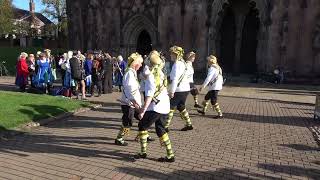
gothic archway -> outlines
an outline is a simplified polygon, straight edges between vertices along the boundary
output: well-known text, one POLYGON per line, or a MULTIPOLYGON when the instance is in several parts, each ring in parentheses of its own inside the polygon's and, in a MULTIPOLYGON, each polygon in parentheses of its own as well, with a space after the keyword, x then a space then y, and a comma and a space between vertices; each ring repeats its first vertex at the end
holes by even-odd
POLYGON ((236 33, 235 20, 235 16, 231 8, 230 7, 226 7, 224 17, 221 23, 220 32, 219 30, 220 38, 219 46, 220 51, 219 52, 219 62, 225 72, 233 72, 233 67, 235 55, 235 46, 236 36, 235 38, 236 33))
POLYGON ((157 40, 158 35, 156 26, 145 16, 140 14, 134 16, 128 20, 125 24, 122 29, 122 43, 124 47, 125 48, 123 54, 128 55, 131 53, 136 51, 138 43, 139 37, 142 33, 149 36, 152 45, 156 45, 158 44, 157 40))
POLYGON ((256 72, 257 70, 257 52, 258 38, 257 40, 259 29, 260 19, 258 18, 258 14, 259 14, 258 10, 253 7, 255 6, 252 6, 249 11, 249 12, 246 16, 242 32, 241 52, 240 57, 240 69, 241 73, 246 73, 251 74, 256 72))
POLYGON ((217 21, 216 26, 218 29, 216 37, 216 52, 220 59, 220 63, 226 72, 230 72, 238 74, 240 73, 251 73, 255 72, 257 68, 256 63, 257 65, 256 59, 257 55, 258 35, 260 25, 259 16, 258 18, 259 13, 255 2, 250 0, 229 0, 222 5, 222 10, 219 12, 217 21))
MULTIPOLYGON (((267 43, 268 29, 267 27, 270 20, 269 16, 272 9, 272 3, 268 0, 216 0, 211 3, 210 9, 210 24, 208 31, 209 35, 208 44, 208 54, 212 53, 217 55, 220 59, 221 64, 221 50, 222 52, 221 45, 221 30, 222 24, 225 20, 224 18, 227 13, 227 7, 230 6, 234 3, 238 4, 245 3, 247 6, 247 8, 251 8, 252 5, 255 5, 254 9, 259 13, 256 17, 260 20, 258 26, 256 30, 257 32, 255 37, 256 39, 256 49, 255 54, 256 58, 256 64, 259 64, 260 70, 264 64, 268 62, 268 57, 265 52, 265 47, 267 43)), ((234 52, 236 53, 238 58, 237 58, 235 63, 238 64, 233 69, 239 72, 241 71, 241 49, 242 43, 238 43, 237 46, 238 51, 234 52)), ((247 17, 246 15, 240 19, 244 22, 241 28, 245 28, 244 25, 246 22, 247 17)), ((241 38, 247 34, 239 33, 236 37, 241 38)), ((235 16, 237 23, 239 16, 235 16)), ((253 24, 250 20, 249 26, 253 24)), ((250 61, 252 62, 253 57, 250 61)), ((249 56, 252 57, 252 54, 249 56)))
POLYGON ((146 30, 143 30, 139 35, 137 41, 137 47, 136 51, 142 55, 148 55, 152 50, 152 43, 151 38, 149 34, 146 30))

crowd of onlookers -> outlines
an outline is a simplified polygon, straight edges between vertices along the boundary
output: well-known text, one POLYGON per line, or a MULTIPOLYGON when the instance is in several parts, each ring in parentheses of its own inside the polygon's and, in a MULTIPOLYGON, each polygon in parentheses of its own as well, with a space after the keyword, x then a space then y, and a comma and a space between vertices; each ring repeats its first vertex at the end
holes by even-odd
POLYGON ((83 54, 79 51, 70 51, 66 53, 55 56, 51 55, 51 50, 47 49, 42 52, 37 52, 36 55, 22 52, 18 58, 16 69, 17 69, 16 81, 16 85, 19 86, 22 92, 30 91, 35 92, 46 93, 54 95, 61 95, 69 97, 74 95, 86 101, 86 96, 93 96, 96 92, 98 97, 102 94, 112 93, 114 86, 118 86, 120 92, 121 90, 123 74, 126 68, 126 63, 121 55, 116 58, 107 53, 100 52, 90 52, 83 54), (62 83, 57 87, 58 80, 62 83))

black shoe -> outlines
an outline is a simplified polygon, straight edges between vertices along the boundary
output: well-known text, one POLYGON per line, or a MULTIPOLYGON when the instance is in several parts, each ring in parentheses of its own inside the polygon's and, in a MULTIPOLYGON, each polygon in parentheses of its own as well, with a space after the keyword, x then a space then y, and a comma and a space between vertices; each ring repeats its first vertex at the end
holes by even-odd
POLYGON ((142 154, 138 153, 139 154, 134 155, 134 159, 144 159, 148 156, 147 155, 146 153, 142 154))
POLYGON ((205 112, 201 110, 197 110, 198 113, 202 115, 205 115, 205 112))
POLYGON ((182 131, 186 131, 193 130, 193 126, 192 125, 190 126, 185 126, 185 127, 180 130, 182 131))
POLYGON ((122 142, 116 139, 115 142, 116 145, 123 146, 128 146, 128 143, 126 142, 122 142))
POLYGON ((147 140, 147 142, 152 142, 156 140, 150 137, 148 137, 147 140))
POLYGON ((197 108, 204 108, 198 104, 195 104, 194 107, 197 108))
POLYGON ((166 157, 162 157, 157 160, 160 162, 169 162, 170 163, 175 162, 175 158, 173 157, 169 159, 166 157))
POLYGON ((169 128, 165 128, 165 130, 168 134, 169 131, 169 128))

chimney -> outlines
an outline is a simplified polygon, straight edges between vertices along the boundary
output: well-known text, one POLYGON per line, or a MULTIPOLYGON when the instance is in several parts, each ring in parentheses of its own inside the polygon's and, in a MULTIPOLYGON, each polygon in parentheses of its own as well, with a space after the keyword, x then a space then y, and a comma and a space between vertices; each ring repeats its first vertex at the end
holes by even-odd
POLYGON ((34 0, 30 0, 29 7, 30 13, 34 13, 35 11, 35 5, 34 0))

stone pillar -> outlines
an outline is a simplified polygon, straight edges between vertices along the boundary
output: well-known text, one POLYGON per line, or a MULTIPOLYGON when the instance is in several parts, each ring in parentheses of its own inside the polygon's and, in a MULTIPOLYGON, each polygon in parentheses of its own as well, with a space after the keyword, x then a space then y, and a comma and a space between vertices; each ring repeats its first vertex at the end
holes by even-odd
POLYGON ((236 30, 236 34, 235 51, 235 56, 234 67, 234 71, 235 75, 239 75, 240 73, 240 63, 242 39, 242 33, 245 20, 245 16, 244 14, 236 13, 235 16, 236 30))

